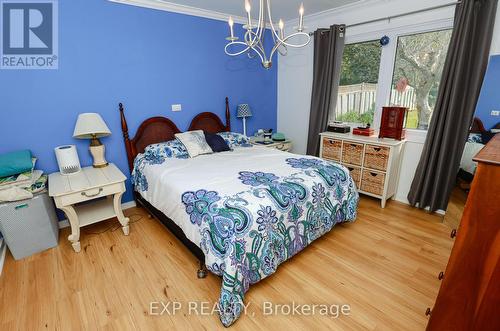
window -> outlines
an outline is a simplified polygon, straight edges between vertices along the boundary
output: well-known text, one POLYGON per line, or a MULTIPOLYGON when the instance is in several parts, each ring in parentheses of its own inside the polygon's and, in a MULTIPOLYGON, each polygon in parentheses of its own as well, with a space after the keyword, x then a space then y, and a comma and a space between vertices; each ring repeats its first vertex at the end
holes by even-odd
POLYGON ((381 58, 381 48, 379 40, 371 41, 346 45, 344 51, 341 67, 341 72, 340 83, 335 113, 329 118, 334 118, 338 121, 353 123, 368 123, 373 124, 375 109, 375 102, 378 83, 380 62, 381 58))
POLYGON ((409 111, 405 124, 407 129, 417 129, 409 132, 412 139, 423 141, 435 107, 442 74, 452 33, 453 19, 452 17, 438 19, 413 26, 412 21, 389 24, 387 32, 383 30, 372 31, 369 26, 359 28, 355 35, 347 35, 341 67, 340 81, 336 107, 330 111, 330 121, 340 121, 356 125, 369 123, 377 130, 380 122, 382 107, 391 105, 408 107, 409 111), (379 39, 387 33, 390 43, 382 47, 379 39))
POLYGON ((407 117, 406 128, 427 130, 435 105, 440 81, 447 53, 452 31, 450 30, 437 31, 398 37, 396 57, 393 76, 390 103, 394 105, 409 107, 409 112, 407 117))

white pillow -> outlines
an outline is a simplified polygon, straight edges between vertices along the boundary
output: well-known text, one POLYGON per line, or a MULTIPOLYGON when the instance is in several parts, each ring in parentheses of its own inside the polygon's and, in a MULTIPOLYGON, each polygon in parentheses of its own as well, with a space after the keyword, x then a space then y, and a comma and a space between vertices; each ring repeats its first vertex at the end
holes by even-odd
POLYGON ((201 129, 196 131, 191 131, 180 133, 175 134, 175 136, 184 146, 188 152, 188 153, 191 158, 204 154, 209 154, 213 153, 211 148, 206 141, 204 133, 201 129))

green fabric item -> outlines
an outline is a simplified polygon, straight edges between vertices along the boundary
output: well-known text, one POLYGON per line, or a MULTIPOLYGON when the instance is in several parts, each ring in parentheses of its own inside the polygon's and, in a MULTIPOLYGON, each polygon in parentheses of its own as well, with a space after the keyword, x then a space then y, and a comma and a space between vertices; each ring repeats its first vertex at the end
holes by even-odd
POLYGON ((286 140, 285 137, 286 136, 282 133, 278 133, 280 132, 276 133, 272 135, 272 139, 276 141, 282 141, 286 140))
POLYGON ((22 173, 31 170, 33 166, 32 159, 32 155, 30 150, 21 150, 0 155, 0 178, 22 173))

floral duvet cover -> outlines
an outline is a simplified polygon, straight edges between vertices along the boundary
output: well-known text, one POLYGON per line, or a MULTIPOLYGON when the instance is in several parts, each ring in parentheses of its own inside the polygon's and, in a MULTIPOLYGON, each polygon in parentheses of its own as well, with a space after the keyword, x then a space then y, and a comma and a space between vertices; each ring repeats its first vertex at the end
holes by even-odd
POLYGON ((225 326, 229 326, 237 320, 243 310, 244 295, 251 285, 274 273, 279 265, 302 250, 313 241, 331 230, 336 224, 355 220, 359 198, 355 185, 346 168, 338 164, 311 157, 300 156, 263 147, 236 147, 233 151, 200 156, 190 159, 179 153, 166 153, 159 147, 150 149, 136 158, 132 181, 137 191, 149 202, 180 226, 188 238, 202 249, 205 254, 207 269, 223 278, 219 302, 220 319, 225 326))

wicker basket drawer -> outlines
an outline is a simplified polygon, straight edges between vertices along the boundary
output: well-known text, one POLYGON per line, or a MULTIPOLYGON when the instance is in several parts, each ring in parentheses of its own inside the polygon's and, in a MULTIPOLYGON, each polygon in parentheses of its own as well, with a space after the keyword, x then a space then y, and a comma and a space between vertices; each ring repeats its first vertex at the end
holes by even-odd
POLYGON ((352 142, 348 141, 344 141, 342 153, 342 163, 344 163, 352 165, 357 165, 361 166, 362 162, 363 152, 364 145, 361 143, 352 142))
POLYGON ((361 175, 361 169, 358 167, 350 166, 346 166, 348 170, 356 185, 356 187, 360 187, 361 175))
POLYGON ((365 150, 364 167, 372 169, 380 170, 385 171, 387 170, 388 161, 390 152, 390 148, 381 146, 373 145, 368 145, 367 143, 365 150))
POLYGON ((341 157, 342 141, 340 140, 333 139, 324 137, 322 141, 322 153, 321 157, 327 159, 335 160, 336 161, 340 161, 341 157))
POLYGON ((377 195, 382 196, 384 188, 385 178, 385 174, 378 172, 366 170, 363 170, 361 182, 361 190, 365 192, 371 193, 377 195))

